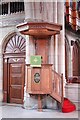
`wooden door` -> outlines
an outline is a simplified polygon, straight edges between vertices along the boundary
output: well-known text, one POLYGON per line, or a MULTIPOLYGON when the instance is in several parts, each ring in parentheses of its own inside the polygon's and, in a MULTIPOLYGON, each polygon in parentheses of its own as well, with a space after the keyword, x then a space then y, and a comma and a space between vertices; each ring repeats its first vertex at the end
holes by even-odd
POLYGON ((36 55, 41 55, 42 57, 42 63, 47 64, 48 62, 48 40, 42 39, 40 39, 36 41, 36 55))
POLYGON ((25 72, 24 68, 24 64, 22 63, 18 63, 12 62, 14 63, 10 63, 9 66, 9 96, 10 94, 9 98, 9 102, 12 103, 17 103, 22 104, 23 103, 24 93, 24 70, 25 72))

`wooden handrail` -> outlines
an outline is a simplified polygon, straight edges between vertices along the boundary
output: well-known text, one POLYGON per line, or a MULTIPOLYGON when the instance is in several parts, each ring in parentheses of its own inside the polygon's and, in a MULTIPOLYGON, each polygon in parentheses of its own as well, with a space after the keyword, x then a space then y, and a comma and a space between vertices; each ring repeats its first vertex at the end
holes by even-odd
POLYGON ((57 76, 61 77, 61 75, 54 70, 51 71, 54 72, 56 75, 57 73, 57 76))

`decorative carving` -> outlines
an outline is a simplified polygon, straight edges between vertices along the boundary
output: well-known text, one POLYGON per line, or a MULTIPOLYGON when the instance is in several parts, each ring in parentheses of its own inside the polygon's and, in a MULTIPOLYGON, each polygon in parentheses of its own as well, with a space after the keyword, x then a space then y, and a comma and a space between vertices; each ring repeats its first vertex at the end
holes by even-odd
POLYGON ((17 62, 21 59, 16 58, 13 59, 14 62, 17 62))
POLYGON ((5 49, 5 53, 16 53, 25 52, 26 48, 26 43, 25 39, 20 36, 16 35, 12 37, 7 44, 5 49))
POLYGON ((34 81, 37 83, 41 82, 40 81, 40 74, 39 73, 35 73, 34 77, 34 81))

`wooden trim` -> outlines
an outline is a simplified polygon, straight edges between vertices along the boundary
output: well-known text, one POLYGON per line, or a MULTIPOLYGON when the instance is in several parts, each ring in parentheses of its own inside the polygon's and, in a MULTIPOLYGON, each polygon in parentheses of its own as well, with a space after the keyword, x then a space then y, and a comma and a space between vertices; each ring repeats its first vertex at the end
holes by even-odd
POLYGON ((10 64, 8 62, 8 70, 6 71, 8 75, 7 81, 7 85, 8 89, 7 91, 8 95, 7 93, 8 101, 9 103, 10 101, 10 86, 9 88, 10 84, 10 64))
POLYGON ((8 85, 7 87, 8 83, 8 76, 6 72, 8 69, 8 59, 3 59, 3 72, 4 70, 3 75, 3 102, 7 102, 7 98, 8 90, 8 85))

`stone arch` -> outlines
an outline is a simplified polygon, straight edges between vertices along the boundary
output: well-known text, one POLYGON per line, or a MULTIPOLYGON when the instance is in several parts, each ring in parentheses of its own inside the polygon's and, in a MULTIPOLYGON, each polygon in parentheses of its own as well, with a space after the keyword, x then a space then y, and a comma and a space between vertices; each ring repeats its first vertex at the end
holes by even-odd
POLYGON ((26 41, 24 37, 20 34, 16 33, 18 32, 12 32, 14 33, 9 33, 5 38, 3 41, 2 47, 3 61, 3 101, 6 102, 13 103, 17 103, 21 104, 23 103, 24 93, 23 95, 24 91, 25 77, 25 59, 26 45, 26 41), (16 93, 16 97, 14 97, 15 93, 14 95, 15 91, 19 91, 16 93), (18 88, 18 84, 21 84, 19 85, 23 87, 18 88), (14 83, 16 87, 15 88, 14 90, 13 85, 14 83), (18 75, 18 71, 20 71, 20 73, 19 73, 20 75, 18 75), (14 78, 12 77, 17 75, 17 78, 15 76, 14 78), (13 73, 13 76, 12 75, 13 73), (14 98, 16 99, 13 99, 14 98))
POLYGON ((2 55, 4 52, 5 46, 6 46, 10 39, 16 35, 20 36, 25 40, 24 36, 23 36, 20 34, 14 31, 11 32, 5 36, 2 42, 2 55))

